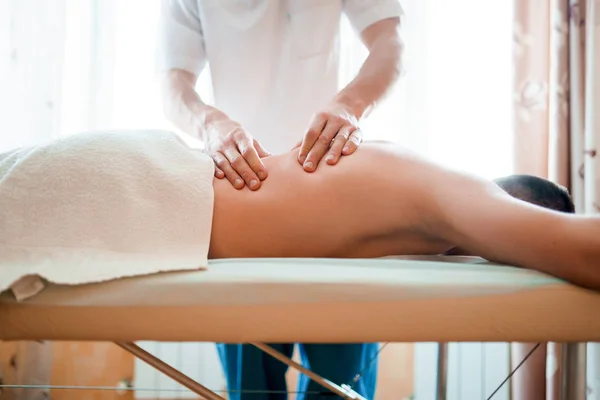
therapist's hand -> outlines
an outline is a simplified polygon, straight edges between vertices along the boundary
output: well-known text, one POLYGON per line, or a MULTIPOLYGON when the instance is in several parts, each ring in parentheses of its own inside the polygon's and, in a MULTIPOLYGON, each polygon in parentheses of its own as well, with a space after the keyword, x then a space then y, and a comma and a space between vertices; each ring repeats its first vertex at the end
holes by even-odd
POLYGON ((267 178, 267 171, 261 159, 270 155, 240 124, 226 117, 222 117, 211 121, 207 126, 207 135, 206 150, 213 159, 216 165, 215 170, 215 177, 220 179, 227 178, 236 189, 241 189, 247 185, 252 191, 260 188, 261 182, 267 178))
POLYGON ((358 119, 342 104, 334 103, 313 116, 309 127, 302 140, 298 157, 298 161, 302 164, 305 171, 311 172, 315 171, 319 162, 320 162, 324 156, 328 165, 335 165, 339 160, 342 155, 350 155, 354 153, 362 141, 362 134, 358 126, 358 119))

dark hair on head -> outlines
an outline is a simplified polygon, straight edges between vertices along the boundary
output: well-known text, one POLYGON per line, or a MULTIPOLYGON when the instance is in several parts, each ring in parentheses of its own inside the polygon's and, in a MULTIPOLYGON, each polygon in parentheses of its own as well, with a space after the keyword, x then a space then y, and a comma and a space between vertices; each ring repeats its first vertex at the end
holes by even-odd
POLYGON ((506 192, 513 197, 552 210, 567 213, 575 213, 575 207, 571 196, 566 188, 546 179, 531 175, 519 174, 521 175, 512 175, 494 180, 495 183, 506 192))

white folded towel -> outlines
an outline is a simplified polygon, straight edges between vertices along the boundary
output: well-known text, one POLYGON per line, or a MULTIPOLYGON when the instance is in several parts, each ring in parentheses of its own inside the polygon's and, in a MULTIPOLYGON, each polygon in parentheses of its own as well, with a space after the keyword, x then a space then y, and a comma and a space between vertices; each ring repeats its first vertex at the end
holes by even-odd
POLYGON ((41 277, 53 282, 65 284, 81 284, 166 271, 206 268, 212 223, 214 196, 212 184, 215 167, 210 157, 189 147, 174 133, 162 131, 109 131, 76 134, 37 146, 14 150, 0 155, 0 292, 10 287, 24 289, 16 297, 26 297, 39 292, 40 288, 30 277, 41 277))

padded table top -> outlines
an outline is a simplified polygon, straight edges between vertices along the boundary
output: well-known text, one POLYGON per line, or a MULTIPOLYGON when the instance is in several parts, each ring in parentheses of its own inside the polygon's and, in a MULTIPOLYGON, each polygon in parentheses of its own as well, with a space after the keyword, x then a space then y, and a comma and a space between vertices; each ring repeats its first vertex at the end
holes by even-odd
POLYGON ((537 272, 492 264, 478 258, 436 256, 362 260, 318 259, 243 259, 210 261, 208 271, 172 272, 86 285, 72 286, 49 284, 40 294, 18 303, 9 291, 0 295, 0 340, 188 341, 231 342, 333 342, 516 341, 600 341, 600 294, 576 287, 537 272))

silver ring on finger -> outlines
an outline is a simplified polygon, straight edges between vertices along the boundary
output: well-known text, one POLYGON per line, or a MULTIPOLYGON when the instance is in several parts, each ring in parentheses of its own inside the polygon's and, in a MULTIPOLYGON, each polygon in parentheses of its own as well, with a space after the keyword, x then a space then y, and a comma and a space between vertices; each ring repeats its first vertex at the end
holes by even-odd
POLYGON ((223 154, 226 160, 232 165, 238 159, 243 157, 240 152, 236 149, 232 149, 228 151, 227 151, 224 153, 223 154))
POLYGON ((216 165, 218 165, 220 161, 226 160, 226 158, 222 153, 218 152, 214 153, 211 157, 216 165))
POLYGON ((337 135, 335 136, 331 139, 329 147, 332 147, 335 143, 335 142, 339 137, 339 135, 337 135))

